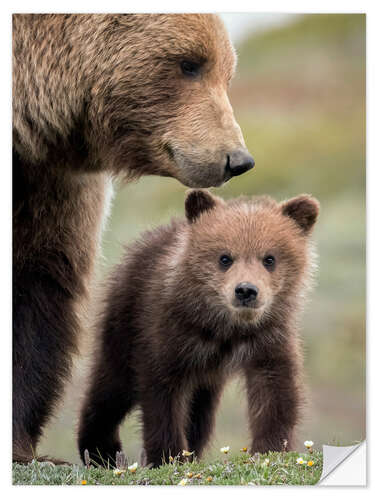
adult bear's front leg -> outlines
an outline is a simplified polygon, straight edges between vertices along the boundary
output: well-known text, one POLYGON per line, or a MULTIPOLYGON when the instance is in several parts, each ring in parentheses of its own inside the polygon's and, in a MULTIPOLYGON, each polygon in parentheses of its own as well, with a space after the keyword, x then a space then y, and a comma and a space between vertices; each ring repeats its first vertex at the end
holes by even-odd
POLYGON ((13 461, 27 463, 36 457, 36 448, 44 426, 52 413, 63 388, 63 382, 69 375, 71 368, 71 355, 75 350, 75 336, 78 329, 77 320, 74 313, 72 300, 52 277, 38 273, 16 274, 13 288, 13 455, 13 461))

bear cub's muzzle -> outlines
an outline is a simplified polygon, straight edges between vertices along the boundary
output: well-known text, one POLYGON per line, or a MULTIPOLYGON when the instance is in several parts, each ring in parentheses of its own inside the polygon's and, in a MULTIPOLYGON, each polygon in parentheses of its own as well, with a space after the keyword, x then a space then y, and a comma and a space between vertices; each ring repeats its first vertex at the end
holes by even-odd
POLYGON ((235 298, 235 305, 238 307, 246 307, 257 308, 259 307, 259 303, 257 299, 259 291, 257 287, 251 283, 247 282, 242 282, 236 285, 234 292, 235 298))

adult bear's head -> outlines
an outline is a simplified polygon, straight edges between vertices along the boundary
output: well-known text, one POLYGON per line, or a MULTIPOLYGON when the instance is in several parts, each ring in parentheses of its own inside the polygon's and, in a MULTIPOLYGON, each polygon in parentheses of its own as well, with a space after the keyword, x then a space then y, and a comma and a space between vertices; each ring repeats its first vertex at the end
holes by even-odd
POLYGON ((238 175, 250 169, 255 163, 245 147, 240 128, 236 122, 227 95, 227 88, 235 69, 235 54, 221 20, 217 16, 198 14, 129 14, 125 15, 70 15, 23 16, 22 38, 30 38, 19 43, 20 29, 15 34, 15 87, 26 79, 29 95, 25 96, 26 106, 16 101, 20 91, 15 92, 15 116, 16 142, 23 143, 30 155, 45 156, 51 152, 76 151, 82 164, 92 169, 107 168, 134 177, 149 174, 175 177, 187 186, 218 186, 234 175, 238 175), (25 143, 33 136, 30 147, 25 143), (28 56, 19 56, 28 49, 28 56))

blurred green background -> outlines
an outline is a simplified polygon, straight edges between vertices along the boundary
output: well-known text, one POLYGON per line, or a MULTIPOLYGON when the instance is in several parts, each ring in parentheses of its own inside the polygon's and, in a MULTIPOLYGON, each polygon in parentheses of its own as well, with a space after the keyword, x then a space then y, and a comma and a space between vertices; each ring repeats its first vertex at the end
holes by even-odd
MULTIPOLYGON (((348 444, 365 438, 365 15, 290 15, 276 26, 272 25, 272 14, 261 31, 252 31, 252 14, 222 14, 223 20, 234 29, 242 27, 242 38, 235 43, 239 58, 237 75, 230 90, 230 98, 248 147, 256 161, 256 168, 249 173, 232 180, 224 187, 213 191, 225 198, 237 196, 268 193, 280 200, 304 192, 312 194, 321 201, 321 214, 315 233, 320 261, 315 288, 307 305, 302 324, 305 352, 306 381, 309 389, 309 404, 299 431, 299 448, 303 448, 303 441, 310 438, 317 444, 348 444)), ((144 230, 166 222, 174 215, 183 213, 184 187, 174 180, 148 177, 118 189, 104 239, 100 275, 105 276, 108 270, 121 256, 123 243, 130 242, 144 230)), ((78 411, 84 386, 84 361, 77 360, 76 375, 66 394, 56 418, 50 423, 39 449, 41 453, 79 462, 75 438, 78 411)), ((215 436, 207 455, 218 455, 220 446, 229 445, 234 452, 249 443, 246 420, 246 404, 241 382, 235 379, 228 384, 218 415, 215 436)), ((122 427, 121 434, 125 449, 132 461, 138 459, 141 442, 139 415, 135 413, 122 427)))

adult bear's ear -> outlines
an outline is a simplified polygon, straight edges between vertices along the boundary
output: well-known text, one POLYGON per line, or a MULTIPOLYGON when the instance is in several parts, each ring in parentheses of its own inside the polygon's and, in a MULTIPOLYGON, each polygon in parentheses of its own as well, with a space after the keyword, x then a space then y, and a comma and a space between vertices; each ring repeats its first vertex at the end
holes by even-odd
POLYGON ((218 203, 222 203, 222 200, 211 195, 208 191, 202 190, 193 190, 188 192, 185 202, 185 214, 188 221, 192 223, 204 212, 213 209, 218 203))
POLYGON ((286 216, 292 218, 298 225, 306 235, 310 233, 318 217, 320 204, 316 199, 308 195, 301 195, 286 201, 281 204, 282 213, 286 216))

